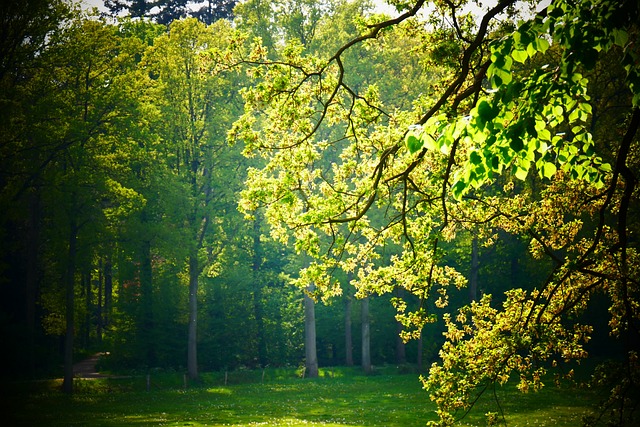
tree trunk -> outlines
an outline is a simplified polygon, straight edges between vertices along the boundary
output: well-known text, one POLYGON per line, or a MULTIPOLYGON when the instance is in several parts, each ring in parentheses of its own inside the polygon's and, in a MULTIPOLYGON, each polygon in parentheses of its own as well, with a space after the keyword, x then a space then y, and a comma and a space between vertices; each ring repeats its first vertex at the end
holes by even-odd
POLYGON ((478 240, 474 237, 472 240, 472 244, 471 263, 469 283, 469 296, 470 302, 476 301, 478 298, 478 272, 479 268, 478 251, 478 240))
POLYGON ((75 265, 77 250, 77 236, 78 230, 75 218, 70 221, 69 230, 69 234, 68 251, 64 278, 66 310, 65 315, 66 326, 64 346, 64 369, 63 392, 69 394, 73 393, 73 356, 74 334, 75 282, 75 265))
POLYGON ((396 349, 395 353, 396 357, 396 363, 401 364, 406 364, 406 346, 400 335, 403 330, 403 326, 400 322, 396 322, 396 349))
MULTIPOLYGON (((401 322, 396 321, 396 334, 395 338, 396 344, 395 349, 396 363, 401 364, 406 364, 406 346, 404 342, 401 337, 401 333, 403 330, 403 326, 401 322)), ((397 288, 394 293, 396 297, 402 299, 405 297, 404 293, 401 288, 397 288)))
POLYGON ((141 316, 139 320, 139 341, 141 344, 145 362, 148 366, 154 366, 156 362, 154 331, 153 289, 153 281, 151 249, 151 242, 147 239, 141 243, 140 276, 140 289, 141 293, 140 304, 141 316))
POLYGON ((197 251, 193 251, 189 259, 189 315, 188 334, 187 363, 188 375, 191 380, 198 380, 197 344, 197 302, 198 280, 199 273, 198 264, 197 251))
POLYGON ((365 373, 372 373, 370 346, 370 325, 369 302, 369 298, 367 297, 362 299, 361 304, 361 312, 362 334, 362 355, 361 366, 365 373))
POLYGON ((345 299, 345 316, 344 320, 345 324, 345 362, 347 366, 354 366, 353 355, 353 348, 352 325, 352 299, 350 295, 347 295, 345 299))
POLYGON ((84 293, 85 301, 85 310, 81 333, 81 344, 83 349, 89 348, 91 329, 92 296, 91 271, 91 265, 87 263, 88 264, 82 267, 81 284, 84 293))
POLYGON ((110 324, 112 302, 113 292, 113 277, 111 257, 107 257, 105 261, 104 268, 104 299, 103 314, 102 323, 103 327, 110 324))
POLYGON ((39 190, 36 189, 29 197, 29 214, 27 223, 26 240, 26 272, 25 283, 26 293, 25 297, 26 309, 26 318, 28 341, 27 357, 29 362, 30 375, 34 375, 36 366, 35 351, 35 346, 37 318, 36 311, 39 284, 40 280, 39 268, 40 220, 41 211, 40 206, 40 197, 39 190))
POLYGON ((257 330, 257 344, 258 360, 261 367, 264 367, 267 363, 267 350, 264 327, 262 296, 262 284, 260 276, 260 269, 262 262, 262 257, 260 237, 260 223, 257 214, 253 226, 253 259, 252 264, 253 282, 254 290, 253 294, 254 312, 257 330))
POLYGON ((417 362, 418 367, 418 371, 421 372, 423 371, 423 334, 421 331, 418 339, 417 362))
MULTIPOLYGON (((312 378, 318 377, 318 365, 316 343, 315 310, 314 301, 305 292, 304 299, 305 327, 305 376, 312 378)), ((309 294, 315 290, 315 284, 311 284, 308 287, 309 294)))
POLYGON ((104 283, 103 264, 103 260, 104 259, 100 258, 98 268, 97 295, 97 303, 95 315, 96 315, 96 335, 97 343, 100 347, 102 344, 103 312, 103 297, 104 283))

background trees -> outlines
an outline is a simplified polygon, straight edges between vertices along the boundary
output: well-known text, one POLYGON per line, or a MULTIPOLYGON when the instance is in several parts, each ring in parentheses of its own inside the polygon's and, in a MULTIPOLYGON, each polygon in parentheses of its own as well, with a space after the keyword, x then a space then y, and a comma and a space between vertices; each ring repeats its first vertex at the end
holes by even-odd
POLYGON ((440 408, 441 424, 449 424, 492 384, 516 377, 522 390, 537 389, 550 369, 594 354, 594 344, 606 342, 618 367, 595 371, 595 380, 613 390, 608 404, 620 423, 633 421, 627 409, 637 389, 637 159, 638 98, 637 5, 631 1, 552 2, 536 11, 528 3, 508 0, 478 10, 478 17, 462 14, 468 2, 395 2, 397 18, 378 15, 367 2, 249 1, 238 4, 229 23, 232 2, 206 2, 200 9, 186 2, 106 2, 112 12, 131 15, 113 22, 88 16, 64 2, 34 2, 27 12, 11 4, 0 9, 4 32, 0 48, 2 199, 2 331, 13 345, 6 366, 30 365, 43 355, 52 371, 63 361, 66 391, 71 391, 74 354, 107 348, 113 353, 104 363, 141 370, 184 367, 194 380, 200 370, 296 364, 304 358, 304 317, 315 330, 308 374, 322 364, 361 362, 365 370, 378 363, 428 362, 431 367, 423 382, 440 408), (25 341, 30 357, 21 357, 25 341))
POLYGON ((156 0, 152 1, 148 0, 105 0, 104 5, 107 10, 109 15, 114 17, 121 16, 129 16, 133 18, 149 18, 155 22, 167 25, 176 20, 190 16, 196 18, 206 24, 211 24, 220 19, 230 19, 233 15, 233 9, 237 1, 235 0, 156 0))

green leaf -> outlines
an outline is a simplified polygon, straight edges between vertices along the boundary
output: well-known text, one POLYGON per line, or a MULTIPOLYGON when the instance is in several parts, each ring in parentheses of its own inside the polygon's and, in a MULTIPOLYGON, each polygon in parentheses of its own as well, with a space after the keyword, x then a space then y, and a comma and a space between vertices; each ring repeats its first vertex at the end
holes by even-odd
POLYGON ((430 150, 437 150, 440 148, 436 141, 432 136, 425 132, 421 135, 421 140, 423 144, 425 149, 430 150))
POLYGON ((491 165, 494 170, 499 170, 500 168, 499 159, 497 156, 493 156, 491 160, 491 165))
POLYGON ((628 41, 629 36, 627 31, 620 29, 614 29, 613 31, 615 43, 616 44, 621 47, 625 47, 628 41))
POLYGON ((546 141, 550 141, 551 139, 551 135, 550 131, 545 128, 538 130, 538 135, 537 135, 540 140, 546 141))
POLYGON ((461 198, 465 191, 467 187, 467 185, 464 181, 460 180, 453 185, 452 190, 453 196, 458 200, 461 198))
POLYGON ((557 105, 553 107, 553 114, 557 117, 563 117, 563 113, 564 111, 562 106, 561 105, 557 105))
POLYGON ((492 60, 493 64, 497 69, 501 69, 505 67, 506 63, 505 58, 502 54, 495 52, 492 56, 492 60))
POLYGON ((549 162, 545 162, 542 167, 542 174, 544 177, 549 179, 553 177, 557 171, 555 164, 549 162))
POLYGON ((517 135, 514 135, 509 144, 510 148, 515 151, 518 152, 524 149, 524 144, 521 137, 517 135))
POLYGON ((469 158, 470 162, 475 165, 478 165, 482 163, 482 158, 477 151, 472 151, 469 158))
POLYGON ((493 78, 493 88, 497 88, 503 84, 501 77, 497 75, 494 75, 493 78))
POLYGON ((543 53, 547 51, 550 46, 550 44, 547 40, 543 38, 539 38, 537 41, 537 47, 538 51, 543 53))
POLYGON ((523 63, 527 60, 529 56, 526 50, 514 50, 511 55, 514 60, 518 62, 523 63))
POLYGON ((502 70, 498 70, 497 74, 499 74, 502 80, 502 84, 506 84, 505 85, 509 84, 512 80, 512 76, 510 72, 502 70))
POLYGON ((493 108, 486 100, 482 100, 478 105, 477 109, 478 115, 482 120, 483 124, 492 120, 497 116, 499 112, 497 108, 493 108))
POLYGON ((414 153, 418 151, 422 148, 423 144, 423 141, 412 133, 408 133, 405 140, 405 143, 410 153, 414 153))
POLYGON ((523 181, 527 179, 526 178, 528 174, 528 169, 523 168, 518 166, 516 166, 515 169, 515 175, 518 179, 523 181))

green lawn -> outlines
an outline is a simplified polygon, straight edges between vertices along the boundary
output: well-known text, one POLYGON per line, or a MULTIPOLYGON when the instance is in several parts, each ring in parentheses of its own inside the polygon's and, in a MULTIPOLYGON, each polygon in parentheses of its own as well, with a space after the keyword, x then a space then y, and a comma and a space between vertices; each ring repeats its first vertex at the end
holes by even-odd
MULTIPOLYGON (((428 420, 435 419, 434 407, 415 374, 398 374, 394 368, 385 368, 370 376, 360 375, 357 369, 336 368, 322 370, 320 378, 312 380, 298 378, 294 370, 267 370, 263 375, 262 371, 230 372, 225 386, 223 373, 203 374, 202 383, 185 388, 181 374, 154 374, 151 378, 151 390, 146 391, 146 376, 117 379, 77 380, 75 395, 66 396, 59 392, 60 381, 2 385, 8 396, 3 399, 9 410, 3 412, 4 425, 41 426, 272 426, 351 426, 355 425, 397 427, 424 426, 428 420)), ((596 399, 595 395, 587 390, 550 388, 540 393, 521 394, 510 386, 495 390, 509 426, 579 426, 581 416, 596 399)), ((485 412, 499 412, 491 393, 486 394, 459 425, 486 425, 485 412)))

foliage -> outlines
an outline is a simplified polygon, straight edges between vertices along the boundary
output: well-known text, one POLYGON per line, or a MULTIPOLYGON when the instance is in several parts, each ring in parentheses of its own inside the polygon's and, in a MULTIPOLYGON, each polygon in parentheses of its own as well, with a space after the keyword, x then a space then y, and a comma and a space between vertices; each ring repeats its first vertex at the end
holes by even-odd
POLYGON ((383 294, 400 287, 424 302, 413 312, 399 299, 393 301, 409 336, 416 336, 426 323, 434 321, 437 311, 427 310, 427 300, 442 310, 465 281, 463 273, 446 264, 446 242, 453 242, 461 233, 472 232, 489 248, 504 232, 526 239, 531 255, 550 264, 549 275, 537 283, 525 280, 495 299, 488 295, 457 312, 444 316, 447 340, 424 383, 439 407, 440 425, 450 425, 491 383, 502 383, 515 373, 522 391, 541 388, 541 376, 558 364, 588 357, 586 345, 593 333, 589 320, 579 317, 599 293, 609 297, 611 336, 626 344, 620 359, 628 374, 618 378, 607 407, 614 408, 618 424, 632 423, 637 400, 638 309, 637 245, 631 236, 637 228, 637 130, 640 125, 637 36, 637 2, 592 1, 575 3, 558 0, 518 23, 512 20, 522 3, 507 0, 485 9, 477 22, 461 14, 463 2, 438 1, 430 22, 450 43, 436 47, 418 42, 433 40, 428 25, 414 25, 425 1, 397 4, 404 13, 393 19, 371 19, 331 54, 316 52, 290 38, 275 61, 258 49, 254 60, 256 84, 244 92, 248 112, 235 124, 230 136, 245 141, 247 155, 264 158, 265 167, 250 169, 241 206, 247 213, 264 205, 273 238, 316 260, 300 271, 296 284, 316 283, 318 298, 341 294, 336 271, 353 272, 358 295, 383 294), (389 59, 385 40, 401 40, 408 34, 414 36, 405 49, 430 66, 432 80, 407 93, 410 101, 398 104, 384 98, 379 88, 388 80, 402 81, 414 66, 407 58, 389 59), (390 62, 384 74, 364 70, 364 85, 349 77, 363 72, 346 59, 361 48, 390 62), (591 83, 606 65, 620 71, 605 87, 591 83), (619 110, 604 121, 596 107, 609 111, 615 96, 619 110))

